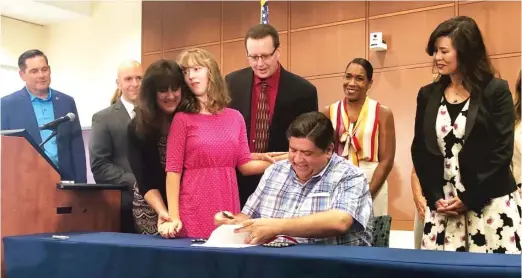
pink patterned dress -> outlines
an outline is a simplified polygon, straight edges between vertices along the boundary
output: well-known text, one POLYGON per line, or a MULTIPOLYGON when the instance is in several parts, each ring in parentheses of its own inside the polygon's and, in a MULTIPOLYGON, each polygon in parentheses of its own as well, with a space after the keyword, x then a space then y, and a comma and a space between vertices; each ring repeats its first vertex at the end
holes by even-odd
POLYGON ((167 145, 166 171, 182 173, 179 198, 179 212, 183 228, 180 232, 179 237, 208 238, 215 227, 213 221, 214 215, 221 210, 226 210, 236 214, 240 212, 239 194, 235 168, 250 161, 251 157, 248 145, 245 122, 242 116, 237 110, 226 108, 221 112, 215 115, 199 114, 192 114, 180 112, 176 114, 170 128, 167 145))

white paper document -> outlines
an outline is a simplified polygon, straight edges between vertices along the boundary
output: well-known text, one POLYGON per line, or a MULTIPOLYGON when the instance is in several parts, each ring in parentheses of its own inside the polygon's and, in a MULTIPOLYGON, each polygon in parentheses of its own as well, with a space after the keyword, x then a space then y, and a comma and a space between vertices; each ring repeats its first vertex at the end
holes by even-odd
POLYGON ((210 236, 206 243, 200 244, 192 244, 191 246, 207 247, 230 248, 240 248, 256 246, 257 245, 245 244, 245 240, 250 234, 249 232, 237 233, 234 232, 235 229, 242 227, 241 225, 222 225, 215 229, 210 236))

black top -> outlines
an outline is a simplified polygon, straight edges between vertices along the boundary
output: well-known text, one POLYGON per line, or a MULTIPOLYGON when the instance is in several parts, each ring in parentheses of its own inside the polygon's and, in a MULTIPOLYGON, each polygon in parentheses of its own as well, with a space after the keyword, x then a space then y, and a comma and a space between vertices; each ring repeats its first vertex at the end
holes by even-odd
POLYGON ((458 116, 460 112, 461 112, 468 100, 467 98, 465 101, 458 103, 451 103, 447 100, 445 96, 444 97, 444 101, 446 105, 448 112, 450 116, 451 122, 453 124, 458 116))
MULTIPOLYGON (((470 95, 463 146, 459 154, 459 161, 461 180, 466 189, 459 197, 464 204, 471 210, 480 212, 490 199, 506 195, 515 191, 516 186, 510 166, 513 155, 514 141, 514 107, 512 98, 507 81, 494 78, 481 90, 470 95)), ((417 106, 415 122, 415 133, 411 149, 413 163, 424 194, 431 209, 435 209, 435 202, 444 196, 441 186, 444 182, 443 155, 437 143, 435 125, 441 98, 444 92, 444 85, 439 82, 435 82, 420 89, 417 99, 417 106)))
POLYGON ((160 193, 167 206, 166 189, 165 155, 166 149, 166 137, 159 134, 151 135, 144 139, 140 138, 136 132, 136 121, 132 120, 128 126, 128 158, 130 166, 135 176, 139 191, 144 196, 150 189, 157 189, 160 193))

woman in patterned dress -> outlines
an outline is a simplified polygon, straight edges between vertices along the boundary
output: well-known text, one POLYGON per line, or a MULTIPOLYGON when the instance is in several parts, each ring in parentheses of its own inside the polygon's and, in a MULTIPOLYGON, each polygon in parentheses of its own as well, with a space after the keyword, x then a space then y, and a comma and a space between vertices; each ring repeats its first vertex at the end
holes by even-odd
POLYGON ((178 62, 183 70, 185 81, 191 92, 187 97, 187 104, 173 119, 167 142, 166 182, 169 212, 172 220, 158 227, 159 232, 164 238, 179 237, 190 237, 207 238, 215 228, 214 215, 219 211, 228 211, 234 214, 239 213, 240 209, 239 193, 236 175, 236 168, 244 175, 259 175, 275 161, 286 158, 286 153, 273 158, 270 154, 251 154, 248 145, 245 120, 239 111, 227 107, 230 99, 225 81, 216 61, 208 51, 196 48, 183 51, 180 55, 178 62))
POLYGON ((469 252, 521 254, 520 237, 522 228, 520 207, 521 201, 510 166, 513 155, 514 125, 514 109, 512 97, 507 82, 494 76, 495 72, 488 57, 481 33, 475 21, 469 17, 459 16, 443 22, 431 33, 426 52, 433 57, 440 76, 438 80, 421 88, 418 95, 414 139, 412 145, 412 157, 414 166, 427 202, 424 218, 424 232, 421 244, 421 249, 469 252))
POLYGON ((136 109, 136 116, 128 125, 128 138, 129 142, 128 159, 137 181, 134 188, 133 213, 138 233, 153 235, 158 234, 157 227, 162 223, 169 220, 167 205, 165 181, 166 139, 172 119, 176 110, 188 92, 181 68, 173 61, 160 59, 148 67, 143 78, 139 97, 136 109))

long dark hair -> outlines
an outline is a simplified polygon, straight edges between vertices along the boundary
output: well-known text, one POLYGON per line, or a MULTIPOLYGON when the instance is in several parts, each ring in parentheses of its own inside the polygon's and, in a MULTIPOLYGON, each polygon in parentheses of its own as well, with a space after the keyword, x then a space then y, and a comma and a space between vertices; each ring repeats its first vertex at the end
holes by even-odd
POLYGON ((522 70, 519 70, 518 72, 518 76, 517 83, 515 86, 515 94, 517 98, 515 102, 515 125, 519 124, 520 123, 520 119, 522 116, 519 114, 522 113, 522 112, 520 108, 520 75, 522 71, 522 70))
MULTIPOLYGON (((462 75, 464 88, 470 92, 471 94, 481 92, 484 87, 488 84, 495 75, 495 71, 488 56, 481 32, 477 24, 472 18, 465 16, 458 16, 440 23, 430 36, 426 49, 427 55, 433 56, 436 50, 435 42, 440 37, 448 37, 452 40, 453 46, 457 53, 457 71, 462 75)), ((448 86, 451 81, 449 76, 443 75, 439 80, 444 86, 448 86)))
POLYGON ((138 135, 143 138, 153 135, 159 135, 164 128, 164 124, 169 124, 172 120, 174 113, 171 115, 166 115, 160 108, 157 103, 157 94, 164 91, 181 89, 182 92, 181 101, 177 108, 183 105, 189 88, 186 86, 181 68, 177 63, 171 60, 160 59, 149 66, 145 72, 141 85, 139 96, 135 110, 136 114, 135 120, 136 122, 136 131, 138 135))

